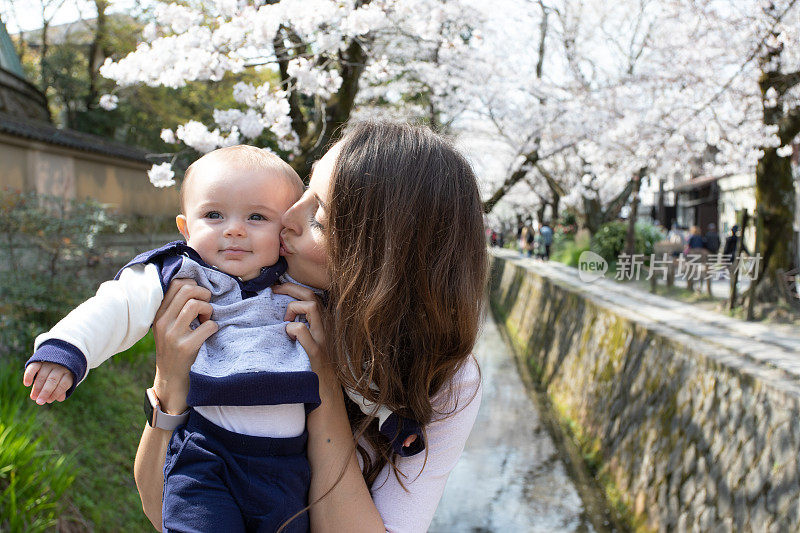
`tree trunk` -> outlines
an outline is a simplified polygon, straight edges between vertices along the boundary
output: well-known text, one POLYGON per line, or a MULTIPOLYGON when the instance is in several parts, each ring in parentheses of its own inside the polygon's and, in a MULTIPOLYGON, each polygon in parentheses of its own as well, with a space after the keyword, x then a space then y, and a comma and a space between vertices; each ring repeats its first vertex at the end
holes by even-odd
POLYGON ((758 163, 756 170, 756 186, 755 190, 757 215, 761 221, 762 235, 759 249, 755 251, 761 255, 760 273, 755 283, 758 288, 755 294, 756 301, 773 302, 782 294, 781 286, 784 282, 779 272, 787 271, 795 266, 791 251, 791 244, 794 237, 793 229, 795 197, 790 157, 779 157, 774 148, 767 148, 758 163))
POLYGON ((604 216, 601 203, 598 199, 584 196, 583 199, 583 208, 582 212, 583 218, 583 226, 589 231, 590 235, 594 235, 598 231, 600 226, 604 223, 604 216))
MULTIPOLYGON (((758 302, 769 302, 786 301, 787 288, 784 273, 796 267, 796 260, 793 254, 795 194, 790 157, 779 157, 776 147, 763 147, 763 155, 756 166, 756 221, 760 231, 759 246, 753 251, 762 257, 751 298, 758 302)), ((800 82, 800 72, 784 73, 780 71, 780 62, 783 46, 769 47, 761 62, 762 72, 759 82, 762 98, 764 124, 777 126, 781 146, 789 146, 800 131, 800 105, 785 111, 783 100, 785 93, 800 82), (777 97, 768 97, 769 92, 774 92, 777 97)))
POLYGON ((560 203, 561 195, 554 191, 552 191, 553 197, 551 204, 552 208, 552 221, 554 225, 558 221, 560 217, 559 213, 560 207, 560 203))
POLYGON ((548 203, 544 201, 543 201, 537 210, 537 218, 539 223, 542 224, 545 222, 545 214, 548 203))
POLYGON ((583 196, 583 225, 593 236, 604 223, 612 221, 618 217, 620 211, 632 193, 634 184, 632 179, 621 192, 604 206, 599 199, 600 198, 583 196))
MULTIPOLYGON (((308 125, 309 120, 303 116, 298 103, 293 103, 290 96, 290 106, 292 110, 293 127, 300 138, 301 153, 289 163, 307 183, 312 163, 319 159, 335 140, 341 136, 343 127, 350 117, 358 91, 360 78, 365 69, 367 58, 366 51, 358 41, 354 40, 344 51, 340 52, 340 71, 343 81, 337 93, 326 102, 322 112, 324 115, 315 120, 316 127, 312 128, 308 125)), ((281 74, 283 79, 289 79, 281 63, 281 74)), ((278 48, 276 43, 276 53, 278 48)))
POLYGON ((629 218, 626 239, 626 253, 632 256, 635 252, 635 223, 638 216, 639 198, 639 193, 641 185, 641 181, 644 175, 644 168, 633 176, 633 183, 631 209, 629 214, 629 218))
MULTIPOLYGON (((47 34, 49 25, 49 21, 43 20, 43 25, 41 29, 41 45, 39 62, 41 81, 41 89, 43 93, 45 93, 50 83, 48 78, 49 74, 47 71, 46 57, 48 52, 49 44, 47 38, 47 34)), ((44 13, 42 18, 44 19, 44 13)))
POLYGON ((99 69, 106 57, 106 44, 108 28, 106 11, 109 4, 108 0, 95 0, 97 15, 93 39, 88 52, 87 71, 89 82, 89 89, 85 101, 85 105, 87 109, 91 107, 96 103, 98 96, 98 85, 99 69))

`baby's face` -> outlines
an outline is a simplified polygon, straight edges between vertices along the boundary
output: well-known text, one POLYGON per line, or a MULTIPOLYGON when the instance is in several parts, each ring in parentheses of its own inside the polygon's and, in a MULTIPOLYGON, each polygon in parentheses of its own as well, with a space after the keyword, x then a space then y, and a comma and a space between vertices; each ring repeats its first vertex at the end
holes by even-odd
POLYGON ((177 224, 189 246, 196 250, 205 262, 224 272, 247 281, 258 276, 262 267, 273 265, 278 261, 280 244, 281 216, 299 197, 302 192, 289 179, 278 174, 230 161, 221 160, 209 162, 195 169, 184 193, 185 214, 178 216, 177 224))

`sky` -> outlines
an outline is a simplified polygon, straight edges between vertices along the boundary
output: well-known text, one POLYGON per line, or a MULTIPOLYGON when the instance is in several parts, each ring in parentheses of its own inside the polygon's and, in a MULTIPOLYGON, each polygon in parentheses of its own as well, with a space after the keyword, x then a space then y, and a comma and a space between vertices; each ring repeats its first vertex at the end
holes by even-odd
MULTIPOLYGON (((52 18, 51 25, 56 25, 73 22, 82 18, 92 18, 96 16, 96 10, 93 1, 89 0, 32 0, 0 0, 0 18, 6 25, 7 30, 10 34, 37 29, 42 26, 42 3, 53 6, 62 5, 56 9, 46 9, 46 15, 52 18)), ((146 5, 148 1, 124 0, 112 0, 111 5, 111 12, 127 11, 134 8, 137 4, 146 5)))

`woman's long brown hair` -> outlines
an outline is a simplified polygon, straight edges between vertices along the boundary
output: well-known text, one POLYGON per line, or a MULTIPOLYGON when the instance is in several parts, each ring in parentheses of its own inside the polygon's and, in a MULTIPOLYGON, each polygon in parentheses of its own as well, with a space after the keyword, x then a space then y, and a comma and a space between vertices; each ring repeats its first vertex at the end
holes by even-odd
MULTIPOLYGON (((482 317, 487 264, 481 201, 475 176, 468 161, 443 137, 424 127, 384 122, 367 122, 354 125, 344 136, 332 177, 327 216, 328 251, 331 285, 325 313, 328 350, 343 385, 404 416, 426 425, 435 413, 430 397, 443 390, 472 352, 482 317)), ((388 439, 379 433, 375 418, 366 417, 351 405, 348 413, 355 432, 366 440, 375 453, 373 458, 359 446, 365 479, 370 487, 388 461, 400 481, 388 439)))

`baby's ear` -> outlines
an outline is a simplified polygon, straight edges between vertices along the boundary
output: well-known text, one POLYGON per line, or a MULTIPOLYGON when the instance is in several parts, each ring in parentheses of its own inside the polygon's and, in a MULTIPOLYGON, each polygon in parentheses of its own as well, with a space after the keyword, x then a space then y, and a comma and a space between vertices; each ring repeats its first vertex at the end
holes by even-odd
POLYGON ((181 214, 176 216, 176 224, 177 228, 187 242, 189 241, 189 236, 187 222, 185 215, 181 214))

